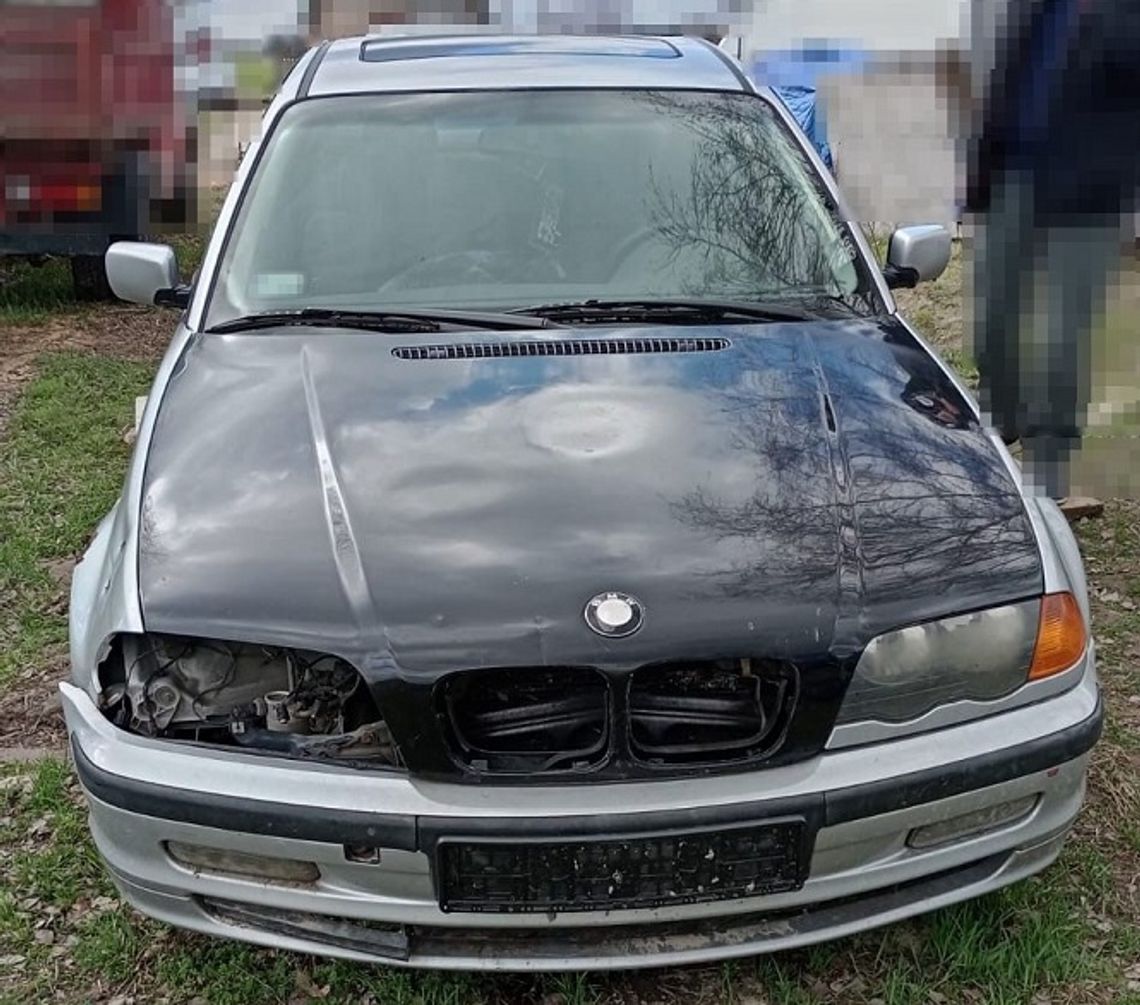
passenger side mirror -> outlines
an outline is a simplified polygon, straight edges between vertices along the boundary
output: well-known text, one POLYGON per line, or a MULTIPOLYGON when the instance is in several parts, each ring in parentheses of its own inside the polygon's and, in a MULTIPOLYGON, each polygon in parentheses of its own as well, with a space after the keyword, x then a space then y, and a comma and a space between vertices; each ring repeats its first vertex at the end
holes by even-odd
POLYGON ((889 288, 912 288, 922 282, 935 280, 944 272, 950 260, 952 245, 951 235, 945 227, 940 225, 922 225, 900 228, 893 233, 890 240, 886 264, 882 272, 889 288))
POLYGON ((174 250, 166 245, 138 242, 115 242, 106 252, 105 263, 108 282, 115 295, 124 301, 151 306, 155 305, 185 308, 190 304, 190 287, 180 284, 177 264, 174 250))

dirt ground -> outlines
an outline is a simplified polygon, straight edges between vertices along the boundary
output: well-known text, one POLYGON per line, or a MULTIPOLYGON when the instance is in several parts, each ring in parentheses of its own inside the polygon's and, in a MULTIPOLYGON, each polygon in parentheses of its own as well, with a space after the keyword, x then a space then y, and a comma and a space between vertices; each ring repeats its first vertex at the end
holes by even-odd
POLYGON ((172 317, 169 313, 143 307, 111 304, 100 305, 64 313, 40 323, 0 326, 0 436, 7 413, 19 390, 35 373, 37 359, 47 353, 66 351, 95 352, 138 361, 157 362, 169 340, 173 325, 172 317))

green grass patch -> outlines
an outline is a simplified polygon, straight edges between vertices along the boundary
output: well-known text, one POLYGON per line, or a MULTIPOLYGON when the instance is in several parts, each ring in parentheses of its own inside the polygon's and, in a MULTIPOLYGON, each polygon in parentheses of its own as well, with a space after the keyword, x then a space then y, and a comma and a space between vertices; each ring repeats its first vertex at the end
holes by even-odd
POLYGON ((162 953, 156 961, 155 975, 161 984, 178 990, 187 997, 202 996, 213 1005, 254 1005, 288 1000, 294 988, 294 960, 291 955, 255 949, 241 944, 193 937, 182 939, 180 945, 162 953))
MULTIPOLYGON (((547 975, 543 983, 548 995, 552 997, 556 995, 563 1005, 594 1005, 603 999, 591 975, 583 972, 547 975)), ((727 997, 725 1001, 731 1001, 731 997, 727 997)))
MULTIPOLYGON (((1035 996, 1064 1001, 1065 990, 1094 979, 1114 982, 1114 965, 1106 949, 1095 948, 1086 900, 1098 901, 1112 883, 1109 860, 1097 850, 1073 843, 1066 848, 1060 863, 1046 873, 983 898, 969 901, 908 922, 803 951, 739 961, 734 968, 735 997, 752 1002, 758 989, 770 1005, 804 1005, 821 1001, 854 1002, 878 1001, 882 1005, 971 1002, 986 1005, 1027 1005, 1035 996)), ((732 1000, 722 991, 721 1001, 732 1000)))
POLYGON ((920 973, 911 962, 904 960, 893 963, 883 979, 878 995, 885 1005, 910 1005, 910 1003, 929 1001, 932 988, 926 976, 920 973))
POLYGON ((84 824, 80 827, 60 827, 51 843, 41 849, 18 852, 13 858, 13 874, 19 890, 25 895, 40 898, 47 904, 60 908, 72 905, 82 894, 107 895, 113 892, 84 824))
POLYGON ((25 810, 34 814, 55 813, 66 812, 68 790, 74 782, 69 765, 61 761, 47 760, 37 766, 25 810))
POLYGON ((804 972, 778 955, 760 957, 756 962, 756 975, 760 986, 773 1005, 815 1005, 820 1000, 807 985, 804 972))
MULTIPOLYGON (((465 1005, 489 1000, 481 985, 494 979, 468 975, 410 971, 336 961, 323 961, 292 954, 193 936, 182 936, 155 956, 154 976, 159 986, 167 989, 176 988, 186 997, 200 996, 214 1005, 267 1005, 306 995, 332 1005, 354 1005, 367 997, 385 1005, 465 1005)), ((564 1005, 575 1005, 596 999, 575 995, 577 984, 573 976, 558 976, 551 988, 567 989, 564 1005)))
POLYGON ((144 949, 146 934, 127 907, 119 910, 98 914, 80 924, 74 949, 74 960, 81 969, 99 975, 108 980, 118 982, 126 980, 135 970, 138 958, 144 949))
POLYGON ((30 916, 18 910, 15 889, 0 889, 0 952, 5 955, 19 951, 32 942, 33 923, 30 916))
POLYGON ((53 313, 74 303, 70 266, 66 259, 51 259, 39 265, 20 259, 0 260, 0 324, 25 324, 38 322, 53 313))
POLYGON ((234 58, 235 74, 235 87, 239 97, 248 100, 259 100, 273 94, 279 82, 280 71, 275 61, 263 55, 252 53, 240 55, 234 58))
POLYGON ((932 917, 924 934, 927 956, 941 974, 953 984, 978 990, 988 1002, 999 1003, 1029 1000, 1035 992, 1079 979, 1091 973, 1092 963, 1086 944, 1088 929, 1075 891, 1065 890, 1052 873, 1046 878, 1027 881, 987 898, 942 911, 932 917))
POLYGON ((175 251, 180 273, 184 282, 189 282, 200 267, 203 260, 208 239, 208 233, 180 233, 169 235, 165 238, 171 245, 175 251))
POLYGON ((23 835, 43 836, 44 840, 26 841, 12 855, 11 864, 14 887, 21 895, 40 898, 47 904, 61 908, 70 906, 84 893, 106 894, 112 891, 88 834, 86 813, 68 763, 46 759, 33 769, 31 792, 20 802, 18 822, 20 832, 12 836, 17 840, 23 835))
POLYGON ((121 436, 132 420, 134 397, 145 393, 153 374, 146 364, 76 354, 46 356, 39 374, 25 390, 11 417, 6 438, 0 442, 0 636, 7 641, 0 649, 0 685, 18 669, 37 665, 49 650, 66 642, 65 605, 59 603, 61 586, 49 563, 78 554, 120 492, 129 451, 121 436))

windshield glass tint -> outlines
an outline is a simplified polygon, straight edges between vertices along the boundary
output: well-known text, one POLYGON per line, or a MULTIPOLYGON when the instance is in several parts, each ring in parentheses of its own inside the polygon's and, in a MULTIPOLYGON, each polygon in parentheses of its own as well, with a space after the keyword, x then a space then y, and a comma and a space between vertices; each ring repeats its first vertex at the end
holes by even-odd
POLYGON ((751 299, 840 297, 852 301, 861 287, 858 257, 844 227, 832 214, 805 159, 769 105, 756 96, 683 92, 615 91, 499 92, 357 96, 302 102, 286 112, 270 140, 227 246, 209 314, 209 325, 258 311, 327 306, 361 308, 504 308, 573 300, 667 298, 751 299))

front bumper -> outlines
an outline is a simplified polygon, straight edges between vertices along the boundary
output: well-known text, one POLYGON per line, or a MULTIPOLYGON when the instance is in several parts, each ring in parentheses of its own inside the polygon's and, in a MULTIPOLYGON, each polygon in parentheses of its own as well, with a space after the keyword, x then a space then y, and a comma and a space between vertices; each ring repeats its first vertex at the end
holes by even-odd
POLYGON ((80 689, 61 685, 77 770, 89 796, 93 838, 124 895, 144 912, 180 926, 277 947, 363 960, 454 969, 596 969, 705 961, 803 945, 859 931, 994 890, 1042 869, 1054 859, 1083 799, 1087 752, 1099 736, 1102 711, 1092 667, 1072 690, 1037 704, 936 732, 822 755, 802 764, 709 779, 521 788, 446 784, 150 740, 113 728, 80 689), (442 837, 593 837, 759 821, 793 815, 818 825, 805 884, 794 892, 650 908, 546 914, 450 913, 440 908, 433 872, 435 842, 442 837), (166 852, 171 841, 317 864, 320 878, 308 883, 270 882, 188 869, 166 852), (1032 812, 1000 828, 919 851, 906 843, 913 829, 1036 795, 1032 812), (380 849, 376 863, 349 860, 345 845, 380 849))

